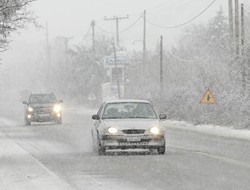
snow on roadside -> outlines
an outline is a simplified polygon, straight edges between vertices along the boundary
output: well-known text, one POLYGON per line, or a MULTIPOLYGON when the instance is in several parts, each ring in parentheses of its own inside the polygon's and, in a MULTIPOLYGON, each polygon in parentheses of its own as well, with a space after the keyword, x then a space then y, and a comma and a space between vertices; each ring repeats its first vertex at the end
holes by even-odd
POLYGON ((9 126, 14 125, 18 124, 16 122, 6 118, 2 117, 0 117, 0 124, 9 126))
POLYGON ((250 130, 242 129, 235 129, 232 127, 226 127, 215 125, 193 125, 189 123, 182 121, 166 120, 168 121, 164 121, 163 124, 166 128, 175 128, 188 130, 213 135, 226 137, 235 138, 239 139, 250 140, 250 130))
POLYGON ((93 115, 97 113, 98 109, 91 108, 87 108, 82 106, 72 106, 74 107, 70 106, 64 106, 64 111, 67 112, 74 112, 80 114, 93 115))
POLYGON ((72 190, 69 184, 66 183, 58 177, 41 163, 12 140, 7 137, 7 136, 0 132, 0 169, 1 167, 0 174, 0 187, 3 187, 4 190, 34 190, 32 189, 41 190, 47 189, 48 190, 72 190))

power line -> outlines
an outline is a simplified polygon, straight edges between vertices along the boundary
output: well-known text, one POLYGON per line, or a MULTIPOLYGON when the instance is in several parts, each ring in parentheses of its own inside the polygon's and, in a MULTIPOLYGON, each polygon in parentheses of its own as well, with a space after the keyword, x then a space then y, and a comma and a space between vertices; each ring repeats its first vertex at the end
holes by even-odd
POLYGON ((129 19, 128 15, 125 17, 119 17, 115 16, 112 18, 106 18, 105 16, 104 20, 109 21, 115 21, 116 23, 116 43, 119 48, 119 31, 120 33, 119 28, 119 21, 123 20, 124 19, 129 19))
POLYGON ((148 12, 154 12, 158 9, 165 7, 167 5, 172 6, 173 5, 177 5, 181 2, 183 2, 183 0, 176 0, 172 1, 166 0, 168 1, 164 0, 164 2, 160 4, 159 4, 156 6, 148 10, 148 12))
POLYGON ((110 34, 113 34, 113 32, 108 31, 104 29, 97 25, 96 26, 97 28, 102 31, 110 34))
MULTIPOLYGON (((134 26, 134 25, 138 23, 141 18, 142 18, 141 15, 136 19, 137 20, 130 25, 124 29, 119 32, 120 33, 122 33, 128 30, 134 26)), ((102 31, 110 34, 115 34, 112 32, 110 32, 97 25, 95 25, 98 29, 102 31)))
POLYGON ((85 40, 89 33, 91 28, 91 25, 90 25, 88 30, 86 34, 85 34, 83 38, 79 43, 80 44, 85 40))
POLYGON ((216 1, 217 0, 213 0, 209 5, 198 14, 196 16, 189 20, 181 24, 173 26, 160 26, 151 22, 148 20, 147 21, 148 23, 156 27, 166 29, 176 28, 181 27, 187 24, 188 24, 200 16, 213 5, 216 1))
POLYGON ((122 33, 128 30, 134 26, 134 25, 138 23, 138 21, 142 18, 141 15, 140 15, 135 22, 130 25, 124 29, 119 32, 122 33))
MULTIPOLYGON (((156 9, 162 8, 169 4, 170 6, 175 5, 177 5, 181 3, 182 2, 184 1, 182 0, 175 0, 171 1, 167 0, 164 0, 161 4, 155 5, 157 6, 150 8, 152 9, 147 9, 147 10, 149 13, 149 15, 151 11, 154 12, 156 11, 156 9)), ((132 17, 134 16, 141 15, 141 12, 135 12, 133 13, 129 13, 128 16, 132 17)))

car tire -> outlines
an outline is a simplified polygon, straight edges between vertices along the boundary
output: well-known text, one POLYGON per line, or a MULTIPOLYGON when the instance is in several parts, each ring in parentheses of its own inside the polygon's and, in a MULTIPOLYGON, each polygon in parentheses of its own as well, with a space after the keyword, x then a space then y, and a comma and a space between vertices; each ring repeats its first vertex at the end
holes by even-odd
POLYGON ((99 146, 98 149, 98 155, 102 156, 100 155, 106 155, 106 148, 101 146, 99 146))
POLYGON ((60 124, 58 125, 62 124, 62 118, 58 118, 60 119, 56 119, 56 124, 60 124))
POLYGON ((106 155, 106 147, 102 146, 101 145, 99 141, 98 145, 97 150, 98 155, 102 156, 100 155, 106 155))
POLYGON ((157 153, 161 155, 165 154, 165 146, 161 146, 163 147, 160 147, 156 150, 159 152, 157 153))
POLYGON ((31 121, 30 121, 26 119, 25 120, 25 124, 26 126, 30 126, 31 125, 31 121))

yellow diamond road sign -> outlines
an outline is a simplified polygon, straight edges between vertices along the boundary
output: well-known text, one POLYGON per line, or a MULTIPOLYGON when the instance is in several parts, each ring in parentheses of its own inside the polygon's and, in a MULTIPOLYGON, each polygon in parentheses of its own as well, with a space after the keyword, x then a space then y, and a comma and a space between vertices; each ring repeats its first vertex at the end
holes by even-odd
POLYGON ((210 89, 208 88, 201 100, 200 103, 203 104, 216 104, 216 101, 210 89))

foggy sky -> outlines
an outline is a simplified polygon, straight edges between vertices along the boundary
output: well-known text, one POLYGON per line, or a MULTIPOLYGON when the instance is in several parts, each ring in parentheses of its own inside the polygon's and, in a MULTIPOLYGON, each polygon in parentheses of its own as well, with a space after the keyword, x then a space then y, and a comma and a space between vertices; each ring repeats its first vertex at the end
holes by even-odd
MULTIPOLYGON (((144 9, 147 10, 147 19, 156 24, 162 26, 172 26, 180 24, 192 18, 202 11, 213 0, 135 0, 93 0, 89 1, 85 0, 38 0, 34 4, 32 8, 38 17, 38 21, 42 26, 48 21, 50 39, 60 36, 74 37, 75 42, 80 41, 87 32, 91 21, 95 20, 97 26, 107 31, 106 35, 110 37, 115 37, 115 21, 104 21, 105 16, 109 18, 115 16, 122 17, 128 15, 129 19, 122 20, 119 24, 121 31, 126 28, 136 20, 140 16, 144 9)), ((166 44, 172 44, 176 43, 185 27, 181 27, 176 29, 160 29, 147 24, 147 40, 150 48, 157 41, 159 36, 162 35, 166 36, 166 44)), ((133 27, 120 35, 121 43, 132 48, 137 48, 133 46, 141 46, 139 41, 142 40, 142 19, 133 27)), ((227 0, 217 0, 206 12, 192 23, 197 23, 204 22, 211 18, 219 8, 221 5, 227 15, 227 0)), ((32 27, 22 33, 21 38, 27 40, 36 40, 44 38, 44 31, 35 30, 32 27)), ((103 33, 101 30, 96 29, 96 33, 103 33)))

